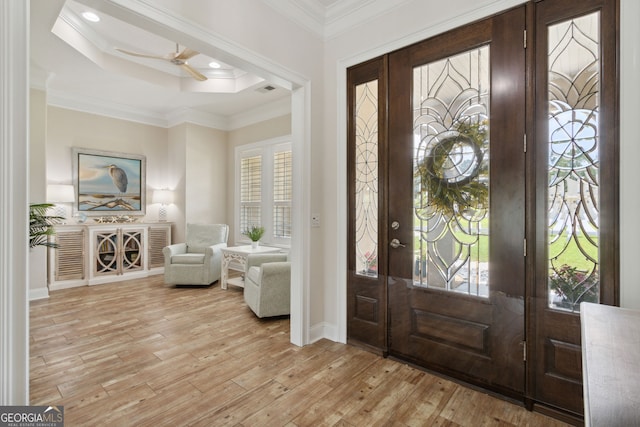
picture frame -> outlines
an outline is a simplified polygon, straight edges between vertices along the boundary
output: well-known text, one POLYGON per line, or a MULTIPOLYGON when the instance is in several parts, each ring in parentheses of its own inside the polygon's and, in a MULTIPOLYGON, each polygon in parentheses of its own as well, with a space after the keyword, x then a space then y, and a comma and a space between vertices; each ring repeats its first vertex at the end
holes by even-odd
POLYGON ((146 156, 73 147, 72 151, 73 161, 73 181, 75 192, 74 212, 90 216, 127 215, 146 215, 146 156))

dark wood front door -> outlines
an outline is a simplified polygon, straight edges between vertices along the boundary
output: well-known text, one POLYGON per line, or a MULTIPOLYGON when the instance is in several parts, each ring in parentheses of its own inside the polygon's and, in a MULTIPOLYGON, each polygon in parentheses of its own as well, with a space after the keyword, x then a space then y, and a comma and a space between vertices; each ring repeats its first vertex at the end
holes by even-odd
POLYGON ((525 183, 525 160, 523 146, 525 126, 525 49, 523 43, 526 10, 522 7, 442 35, 389 55, 389 224, 389 258, 388 289, 390 354, 508 394, 522 395, 525 383, 523 352, 525 325, 524 199, 525 183))
POLYGON ((427 368, 521 399, 531 408, 535 406, 577 420, 582 413, 582 386, 579 303, 584 301, 618 305, 618 141, 617 28, 618 2, 614 0, 538 0, 349 68, 349 204, 348 339, 427 368))

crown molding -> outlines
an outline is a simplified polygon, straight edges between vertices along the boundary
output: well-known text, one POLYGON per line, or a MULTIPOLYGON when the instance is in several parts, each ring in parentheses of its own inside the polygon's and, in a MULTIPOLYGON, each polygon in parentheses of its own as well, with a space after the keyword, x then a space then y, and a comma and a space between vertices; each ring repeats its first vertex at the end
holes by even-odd
POLYGON ((30 88, 39 90, 43 91, 47 90, 48 83, 53 75, 49 73, 41 68, 34 66, 31 62, 30 67, 30 88))
POLYGON ((166 127, 170 128, 185 123, 191 123, 205 127, 223 130, 228 130, 228 119, 224 117, 217 115, 196 110, 188 108, 174 110, 166 115, 166 127))
MULTIPOLYGON (((117 42, 95 31, 92 26, 88 24, 74 11, 66 3, 59 14, 53 27, 52 32, 71 47, 101 68, 148 81, 150 79, 133 70, 146 70, 146 72, 160 72, 182 81, 190 78, 185 78, 180 68, 165 60, 151 61, 122 53, 115 50, 117 42), (122 64, 135 64, 135 67, 122 67, 122 64)), ((230 69, 197 69, 208 77, 208 85, 201 84, 196 91, 209 92, 216 92, 216 86, 235 86, 229 84, 229 79, 235 81, 247 75, 246 71, 234 67, 230 69)), ((230 92, 224 89, 220 92, 230 92)), ((166 83, 157 82, 164 86, 166 83)))
MULTIPOLYGON (((47 104, 55 107, 143 124, 165 128, 170 128, 183 123, 190 123, 219 130, 228 131, 237 129, 267 120, 286 115, 291 113, 291 99, 286 97, 275 101, 246 111, 233 116, 227 117, 187 108, 175 110, 166 114, 161 114, 151 111, 115 103, 111 103, 74 96, 58 91, 50 90, 47 93, 47 104)), ((32 89, 43 90, 38 84, 31 84, 32 89)))
POLYGON ((47 105, 92 114, 114 118, 149 125, 161 127, 167 127, 167 121, 165 117, 155 112, 121 104, 96 100, 77 96, 54 90, 47 90, 47 105))
POLYGON ((324 37, 325 15, 325 9, 316 0, 263 0, 264 3, 282 15, 305 28, 314 34, 322 38, 324 37))
POLYGON ((225 63, 239 68, 250 74, 254 74, 276 85, 289 90, 303 84, 307 81, 306 77, 288 68, 284 67, 258 52, 249 50, 237 43, 205 27, 187 19, 164 7, 160 6, 153 0, 75 0, 79 2, 130 24, 167 38, 179 37, 183 43, 204 54, 220 60, 225 63))
MULTIPOLYGON (((217 46, 214 56, 225 62, 235 62, 248 73, 236 77, 236 84, 256 84, 256 80, 265 80, 278 87, 290 90, 308 80, 294 71, 276 64, 271 60, 255 52, 247 50, 233 42, 170 11, 159 6, 150 0, 76 0, 79 2, 130 24, 166 37, 179 34, 184 42, 201 52, 212 53, 211 46, 217 46), (225 57, 232 54, 235 61, 227 61, 225 57), (248 77, 252 74, 261 77, 252 79, 248 77)), ((48 105, 161 127, 171 127, 184 121, 222 130, 231 130, 282 115, 291 113, 290 98, 286 97, 286 101, 281 100, 245 111, 234 116, 221 116, 191 109, 183 109, 164 114, 131 106, 84 98, 80 95, 74 97, 52 89, 47 91, 48 105)), ((80 26, 85 25, 76 19, 73 25, 80 26)), ((301 0, 307 2, 316 0, 301 0)))
POLYGON ((345 0, 335 2, 327 9, 325 17, 324 39, 328 40, 365 23, 392 10, 402 6, 412 0, 394 0, 392 3, 387 0, 345 0))
POLYGON ((263 0, 263 2, 284 16, 325 40, 333 38, 355 26, 361 25, 374 18, 402 5, 410 0, 396 0, 392 2, 385 0, 345 0, 337 1, 327 7, 323 7, 317 0, 263 0))

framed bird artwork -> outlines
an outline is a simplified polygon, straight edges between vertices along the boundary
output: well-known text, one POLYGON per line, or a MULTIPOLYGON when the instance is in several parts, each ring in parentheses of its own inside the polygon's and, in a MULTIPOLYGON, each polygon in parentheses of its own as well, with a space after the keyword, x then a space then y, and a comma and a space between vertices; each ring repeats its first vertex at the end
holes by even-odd
POLYGON ((73 147, 72 151, 73 157, 73 169, 76 198, 74 210, 90 216, 103 216, 112 213, 120 215, 144 215, 146 211, 146 156, 77 148, 73 147))

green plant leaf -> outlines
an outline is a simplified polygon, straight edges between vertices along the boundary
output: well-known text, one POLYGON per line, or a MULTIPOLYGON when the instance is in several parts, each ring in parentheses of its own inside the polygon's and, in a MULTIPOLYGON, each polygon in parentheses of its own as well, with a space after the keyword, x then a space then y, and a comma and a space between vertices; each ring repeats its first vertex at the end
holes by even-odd
POLYGON ((49 236, 55 235, 54 225, 59 223, 65 218, 58 216, 53 216, 47 215, 47 210, 56 205, 48 203, 41 203, 37 204, 29 204, 29 231, 30 237, 29 244, 31 249, 37 246, 42 246, 54 248, 59 246, 55 243, 50 241, 49 236))

